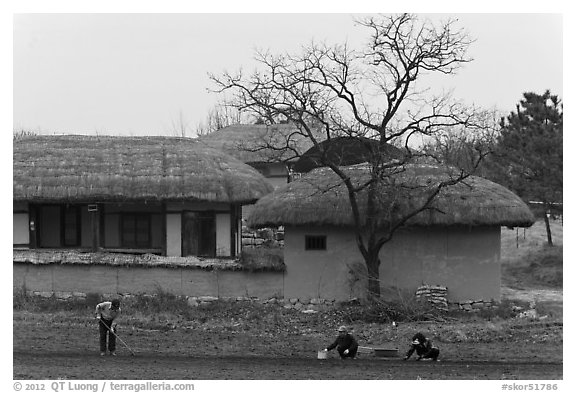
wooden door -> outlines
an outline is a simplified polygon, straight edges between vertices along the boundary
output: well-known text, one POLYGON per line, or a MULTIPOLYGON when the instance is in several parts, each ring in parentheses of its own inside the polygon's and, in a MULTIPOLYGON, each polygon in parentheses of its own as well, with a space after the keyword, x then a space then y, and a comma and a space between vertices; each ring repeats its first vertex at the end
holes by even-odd
POLYGON ((212 212, 183 212, 182 237, 182 256, 199 256, 214 257, 216 254, 216 231, 215 214, 212 212))

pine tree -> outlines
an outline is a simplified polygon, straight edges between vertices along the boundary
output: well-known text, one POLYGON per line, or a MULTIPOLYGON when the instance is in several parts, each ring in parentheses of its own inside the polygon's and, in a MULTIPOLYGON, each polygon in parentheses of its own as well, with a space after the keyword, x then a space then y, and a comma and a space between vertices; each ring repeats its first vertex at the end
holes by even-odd
POLYGON ((563 183, 563 109, 561 101, 548 90, 541 95, 532 92, 524 93, 523 98, 517 106, 516 111, 501 119, 501 133, 497 141, 495 156, 495 161, 498 172, 496 180, 506 185, 513 190, 527 202, 534 201, 539 203, 536 207, 537 213, 542 215, 545 221, 549 246, 553 245, 548 216, 550 212, 558 209, 558 203, 562 203, 563 183))

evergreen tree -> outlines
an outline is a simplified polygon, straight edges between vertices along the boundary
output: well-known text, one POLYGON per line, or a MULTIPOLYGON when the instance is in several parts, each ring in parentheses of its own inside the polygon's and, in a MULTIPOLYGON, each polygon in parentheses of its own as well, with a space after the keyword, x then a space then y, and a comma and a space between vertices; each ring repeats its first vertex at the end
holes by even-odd
POLYGON ((549 246, 553 244, 547 213, 557 210, 562 201, 563 185, 563 109, 561 101, 548 90, 542 95, 530 92, 523 93, 523 98, 517 106, 516 111, 501 119, 501 133, 497 141, 494 158, 496 180, 512 189, 527 202, 532 201, 538 202, 536 206, 537 214, 541 214, 545 221, 549 246))

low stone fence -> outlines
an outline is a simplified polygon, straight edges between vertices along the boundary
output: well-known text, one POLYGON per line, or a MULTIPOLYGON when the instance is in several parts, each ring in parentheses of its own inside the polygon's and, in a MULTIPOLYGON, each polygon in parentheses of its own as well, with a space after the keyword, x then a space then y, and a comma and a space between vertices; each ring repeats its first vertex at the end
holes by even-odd
POLYGON ((242 246, 256 248, 264 246, 284 247, 284 231, 277 229, 271 229, 267 228, 258 230, 250 230, 244 226, 242 229, 242 246))
POLYGON ((451 308, 469 312, 480 312, 481 310, 496 307, 497 303, 491 300, 489 301, 479 299, 481 300, 470 300, 458 302, 453 302, 449 304, 451 308))
POLYGON ((415 294, 416 298, 420 299, 424 299, 431 303, 434 307, 443 311, 456 310, 471 312, 479 312, 483 309, 491 308, 496 306, 496 302, 492 300, 487 301, 482 299, 476 300, 469 300, 454 302, 448 302, 447 299, 448 288, 444 286, 423 285, 418 288, 415 294))

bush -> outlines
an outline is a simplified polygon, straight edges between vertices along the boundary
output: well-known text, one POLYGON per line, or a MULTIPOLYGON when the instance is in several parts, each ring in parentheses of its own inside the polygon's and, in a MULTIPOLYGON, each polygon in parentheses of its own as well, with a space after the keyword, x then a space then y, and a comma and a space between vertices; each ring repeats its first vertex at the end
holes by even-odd
POLYGON ((158 287, 155 295, 138 295, 128 300, 124 301, 126 309, 138 310, 144 314, 158 314, 163 313, 174 314, 186 317, 189 316, 191 309, 185 297, 176 295, 173 294, 158 287))
POLYGON ((377 299, 363 303, 358 301, 347 302, 339 303, 338 312, 346 316, 351 321, 357 321, 381 323, 389 323, 393 321, 399 322, 430 321, 443 320, 447 312, 437 308, 431 303, 425 300, 416 298, 413 294, 408 295, 399 291, 394 299, 377 299))
POLYGON ((29 295, 25 287, 13 290, 13 310, 24 310, 34 312, 43 312, 50 313, 60 311, 79 311, 84 312, 92 307, 87 304, 86 299, 78 299, 74 298, 70 299, 58 299, 53 295, 49 298, 44 298, 39 296, 29 295))
POLYGON ((268 247, 262 247, 258 248, 246 248, 243 250, 239 261, 242 266, 249 271, 276 271, 280 272, 285 271, 286 267, 284 263, 283 250, 282 248, 268 247))

